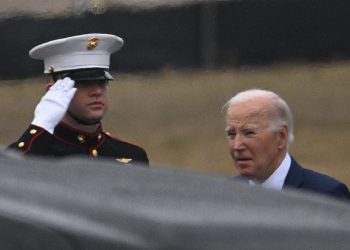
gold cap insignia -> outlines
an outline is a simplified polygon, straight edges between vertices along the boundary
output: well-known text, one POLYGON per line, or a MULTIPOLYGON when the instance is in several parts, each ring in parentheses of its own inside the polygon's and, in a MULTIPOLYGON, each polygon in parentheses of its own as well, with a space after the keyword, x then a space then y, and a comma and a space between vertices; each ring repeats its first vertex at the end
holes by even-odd
POLYGON ((88 43, 87 45, 87 49, 90 50, 95 49, 98 45, 100 40, 96 37, 91 37, 93 38, 90 38, 88 43))
POLYGON ((131 158, 116 158, 116 161, 126 164, 130 163, 132 160, 131 158))

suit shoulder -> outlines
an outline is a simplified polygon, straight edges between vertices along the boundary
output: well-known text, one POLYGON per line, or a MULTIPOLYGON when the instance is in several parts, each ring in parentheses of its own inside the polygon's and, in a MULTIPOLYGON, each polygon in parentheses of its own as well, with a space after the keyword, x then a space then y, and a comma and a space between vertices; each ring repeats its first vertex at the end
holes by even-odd
POLYGON ((310 181, 320 182, 321 181, 328 184, 329 185, 336 185, 341 184, 341 182, 334 178, 325 174, 318 172, 315 171, 310 169, 303 168, 303 172, 304 178, 306 178, 310 181))
POLYGON ((335 187, 343 183, 332 177, 322 173, 306 168, 302 166, 296 161, 292 158, 292 162, 291 167, 287 176, 287 178, 289 182, 296 179, 299 181, 302 180, 303 184, 309 186, 316 186, 323 189, 327 189, 335 187))
POLYGON ((332 195, 337 197, 350 199, 350 194, 348 188, 345 184, 338 180, 330 176, 308 169, 304 169, 304 173, 305 185, 309 186, 310 187, 316 187, 321 191, 319 192, 332 194, 332 195))

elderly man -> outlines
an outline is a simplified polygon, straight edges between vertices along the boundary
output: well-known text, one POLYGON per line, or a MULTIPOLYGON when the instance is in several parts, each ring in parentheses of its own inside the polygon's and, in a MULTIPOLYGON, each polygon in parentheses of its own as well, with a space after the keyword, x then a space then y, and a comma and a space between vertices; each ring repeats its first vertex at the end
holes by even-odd
POLYGON ((85 34, 51 41, 34 47, 29 53, 32 58, 44 61, 44 73, 49 74, 48 90, 36 107, 34 118, 29 127, 17 141, 11 144, 8 148, 18 150, 24 155, 36 155, 57 157, 78 155, 83 156, 108 158, 123 163, 132 164, 136 162, 148 165, 148 158, 144 149, 111 136, 102 129, 101 121, 108 109, 108 82, 114 79, 109 72, 110 55, 121 48, 124 40, 114 35, 106 34, 85 34))
POLYGON ((319 193, 340 198, 350 199, 349 190, 344 184, 331 177, 306 169, 299 165, 288 153, 288 147, 293 139, 293 121, 292 114, 286 102, 276 94, 270 91, 255 89, 251 89, 239 93, 233 97, 223 106, 226 114, 226 128, 229 150, 240 176, 235 178, 248 181, 250 185, 260 185, 264 187, 280 190, 284 188, 295 188, 319 193))

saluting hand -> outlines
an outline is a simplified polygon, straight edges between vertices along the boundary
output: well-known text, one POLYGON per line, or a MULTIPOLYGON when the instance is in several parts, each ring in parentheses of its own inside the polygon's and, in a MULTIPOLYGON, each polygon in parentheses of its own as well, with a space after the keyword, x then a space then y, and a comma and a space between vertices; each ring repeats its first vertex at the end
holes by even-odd
POLYGON ((66 78, 58 80, 41 99, 36 108, 34 114, 34 119, 32 122, 32 124, 43 128, 52 134, 56 125, 58 124, 65 114, 74 95, 77 89, 74 86, 74 81, 67 77, 66 78))

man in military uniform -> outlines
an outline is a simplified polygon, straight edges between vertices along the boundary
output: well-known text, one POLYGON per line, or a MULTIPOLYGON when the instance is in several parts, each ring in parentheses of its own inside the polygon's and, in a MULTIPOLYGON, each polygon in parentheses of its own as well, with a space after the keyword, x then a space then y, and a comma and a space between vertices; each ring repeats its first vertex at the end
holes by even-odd
POLYGON ((34 47, 29 53, 32 58, 44 61, 44 73, 49 75, 48 90, 35 109, 34 118, 29 127, 20 138, 9 146, 10 149, 18 149, 22 155, 35 155, 59 157, 63 156, 84 155, 94 158, 98 157, 111 158, 116 161, 129 164, 136 163, 148 164, 148 158, 144 149, 111 136, 102 129, 101 121, 108 108, 108 100, 107 93, 109 81, 114 79, 109 72, 110 55, 121 48, 124 40, 116 36, 107 34, 85 34, 51 41, 34 47))

